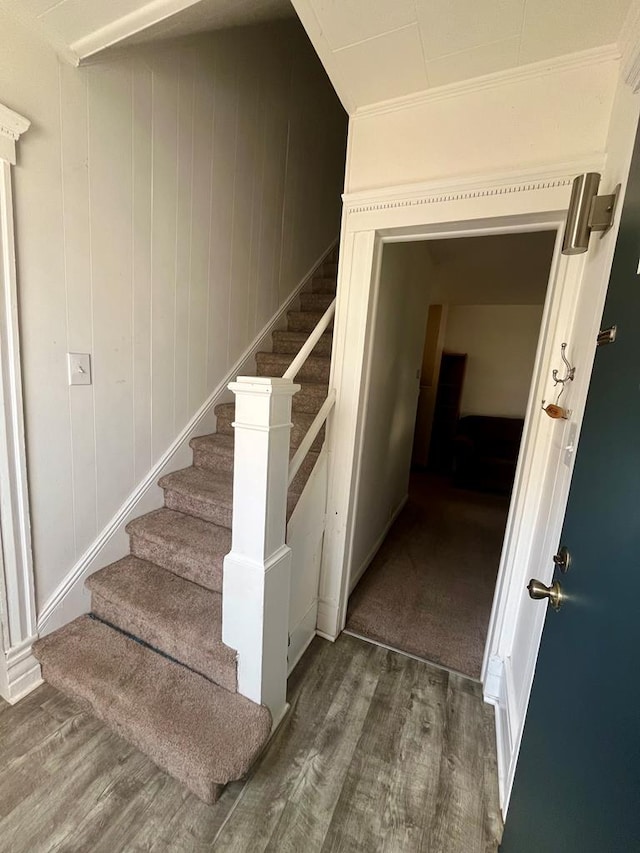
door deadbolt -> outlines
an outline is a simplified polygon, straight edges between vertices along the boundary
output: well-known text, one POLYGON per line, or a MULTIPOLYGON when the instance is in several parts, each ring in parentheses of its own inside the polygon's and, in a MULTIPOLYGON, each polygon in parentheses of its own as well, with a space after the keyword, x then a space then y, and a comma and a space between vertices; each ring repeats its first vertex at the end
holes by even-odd
POLYGON ((564 574, 567 573, 571 565, 571 555, 566 546, 562 545, 553 557, 554 564, 557 569, 564 574))
POLYGON ((549 586, 536 579, 531 579, 527 587, 530 598, 537 600, 548 599, 554 610, 558 611, 561 607, 565 599, 565 595, 559 582, 555 581, 549 586))

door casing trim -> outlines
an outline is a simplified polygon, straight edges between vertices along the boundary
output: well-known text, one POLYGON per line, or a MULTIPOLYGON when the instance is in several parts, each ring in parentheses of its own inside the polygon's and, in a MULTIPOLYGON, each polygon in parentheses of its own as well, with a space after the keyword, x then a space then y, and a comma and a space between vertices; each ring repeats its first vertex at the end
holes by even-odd
POLYGON ((331 386, 337 389, 337 403, 327 431, 330 460, 326 532, 321 577, 318 628, 322 635, 333 639, 344 629, 357 502, 360 458, 365 428, 364 418, 371 319, 384 244, 389 242, 554 229, 557 235, 516 480, 490 624, 482 671, 485 699, 496 705, 501 803, 506 810, 546 609, 534 608, 532 637, 522 655, 526 675, 514 684, 512 658, 529 563, 534 549, 541 567, 538 577, 550 578, 551 558, 563 521, 573 460, 557 477, 549 500, 549 461, 552 450, 561 441, 565 425, 550 421, 541 411, 540 400, 551 391, 550 377, 561 342, 581 337, 579 368, 582 381, 574 383, 570 404, 578 435, 593 358, 585 347, 590 331, 579 308, 581 297, 592 276, 585 276, 584 256, 568 258, 560 254, 561 234, 573 177, 582 171, 602 171, 603 159, 561 164, 529 173, 477 176, 469 180, 388 188, 344 197, 331 386), (544 512, 547 534, 543 543, 534 539, 536 523, 544 512))

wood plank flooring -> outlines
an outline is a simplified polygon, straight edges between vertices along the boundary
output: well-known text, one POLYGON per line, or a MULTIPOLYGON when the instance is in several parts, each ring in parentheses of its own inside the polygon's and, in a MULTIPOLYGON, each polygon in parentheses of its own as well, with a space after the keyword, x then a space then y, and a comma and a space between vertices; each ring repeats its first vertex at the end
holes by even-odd
POLYGON ((482 703, 480 685, 465 678, 344 634, 334 645, 316 638, 288 683, 292 710, 246 782, 229 786, 216 806, 206 806, 81 708, 45 684, 15 707, 0 703, 0 853, 84 853, 90 851, 141 853, 224 851, 243 853, 334 853, 414 853, 496 853, 502 829, 499 813, 492 709, 482 703))

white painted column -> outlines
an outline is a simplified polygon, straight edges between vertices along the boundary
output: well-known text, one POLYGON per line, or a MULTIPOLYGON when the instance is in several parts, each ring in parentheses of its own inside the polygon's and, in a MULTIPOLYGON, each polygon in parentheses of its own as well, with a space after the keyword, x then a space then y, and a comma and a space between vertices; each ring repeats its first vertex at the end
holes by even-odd
POLYGON ((292 397, 301 387, 289 380, 277 378, 241 377, 229 386, 236 398, 232 550, 224 560, 222 641, 238 651, 238 691, 252 700, 270 708, 275 726, 279 722, 286 708, 287 661, 291 551, 285 543, 292 397))

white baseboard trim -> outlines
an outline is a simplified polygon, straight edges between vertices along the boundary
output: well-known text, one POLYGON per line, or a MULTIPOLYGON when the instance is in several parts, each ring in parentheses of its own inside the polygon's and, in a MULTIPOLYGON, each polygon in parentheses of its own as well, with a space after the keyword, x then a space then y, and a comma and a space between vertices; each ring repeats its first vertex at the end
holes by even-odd
POLYGON ((286 315, 312 277, 315 271, 336 246, 337 238, 318 257, 278 311, 268 322, 190 420, 170 446, 133 491, 64 578, 42 608, 37 625, 39 634, 47 634, 89 610, 89 598, 83 587, 85 578, 101 567, 126 555, 128 542, 124 527, 132 519, 162 506, 162 493, 156 482, 164 475, 191 464, 190 440, 193 436, 216 430, 214 409, 219 403, 234 400, 227 386, 239 376, 255 373, 255 353, 271 346, 271 334, 286 321, 286 315))
POLYGON ((10 704, 14 705, 43 682, 40 666, 32 652, 32 646, 37 637, 33 636, 8 650, 4 655, 5 660, 6 682, 3 678, 3 689, 0 695, 10 704))
POLYGON ((352 593, 355 587, 373 560, 380 549, 390 530, 400 513, 404 508, 408 500, 408 494, 402 498, 399 504, 393 512, 382 532, 374 544, 372 548, 355 573, 352 573, 349 583, 349 595, 352 593))
POLYGON ((316 635, 321 638, 333 643, 337 641, 337 637, 327 633, 319 629, 316 629, 316 635))

